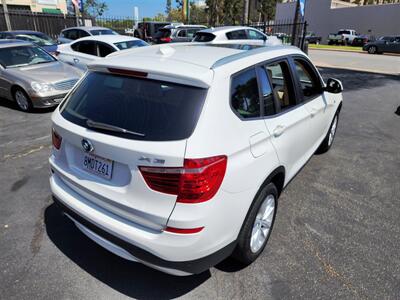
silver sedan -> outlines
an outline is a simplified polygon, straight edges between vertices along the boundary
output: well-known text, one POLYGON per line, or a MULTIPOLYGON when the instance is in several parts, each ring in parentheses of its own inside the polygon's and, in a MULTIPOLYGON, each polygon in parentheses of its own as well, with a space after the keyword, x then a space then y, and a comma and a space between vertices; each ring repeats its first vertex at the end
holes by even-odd
POLYGON ((82 76, 83 72, 77 69, 59 61, 41 48, 30 43, 14 40, 4 40, 0 42, 0 97, 8 100, 15 101, 22 111, 30 111, 33 107, 42 108, 54 106, 58 104, 82 76))

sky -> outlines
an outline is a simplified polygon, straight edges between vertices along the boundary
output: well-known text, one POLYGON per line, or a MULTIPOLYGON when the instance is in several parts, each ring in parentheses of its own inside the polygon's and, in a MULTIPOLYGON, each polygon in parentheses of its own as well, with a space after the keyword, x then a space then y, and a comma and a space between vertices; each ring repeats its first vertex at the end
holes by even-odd
MULTIPOLYGON (((139 18, 148 17, 152 17, 160 13, 165 13, 166 0, 104 0, 107 4, 109 9, 105 14, 105 16, 120 16, 124 17, 129 16, 133 16, 133 10, 134 6, 139 7, 139 18)), ((172 0, 173 5, 175 4, 175 0, 172 0)))

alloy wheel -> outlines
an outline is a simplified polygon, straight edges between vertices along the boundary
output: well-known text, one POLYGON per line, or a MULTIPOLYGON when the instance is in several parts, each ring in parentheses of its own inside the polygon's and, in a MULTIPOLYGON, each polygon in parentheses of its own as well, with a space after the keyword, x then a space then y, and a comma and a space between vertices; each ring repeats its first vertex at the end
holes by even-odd
POLYGON ((22 91, 19 90, 15 92, 15 99, 18 105, 21 109, 21 110, 26 111, 29 109, 29 101, 25 95, 22 91))

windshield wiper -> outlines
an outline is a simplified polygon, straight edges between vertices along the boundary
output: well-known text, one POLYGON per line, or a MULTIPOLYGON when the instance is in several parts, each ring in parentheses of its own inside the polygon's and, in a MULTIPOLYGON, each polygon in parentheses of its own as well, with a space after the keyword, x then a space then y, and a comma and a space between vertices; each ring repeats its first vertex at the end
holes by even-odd
POLYGON ((121 133, 129 134, 142 137, 145 137, 145 134, 132 131, 116 126, 111 125, 99 122, 91 121, 93 120, 88 119, 86 122, 87 126, 91 127, 92 128, 104 130, 121 133))

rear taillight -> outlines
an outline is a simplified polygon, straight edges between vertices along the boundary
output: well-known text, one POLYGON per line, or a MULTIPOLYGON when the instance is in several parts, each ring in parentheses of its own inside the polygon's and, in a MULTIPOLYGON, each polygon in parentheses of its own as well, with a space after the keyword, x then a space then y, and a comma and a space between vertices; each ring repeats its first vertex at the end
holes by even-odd
POLYGON ((184 203, 198 203, 210 200, 217 192, 223 180, 227 165, 227 156, 216 156, 214 157, 198 159, 185 159, 183 167, 174 168, 164 167, 139 167, 142 175, 148 186, 152 189, 159 192, 170 194, 177 195, 177 202, 184 203))
POLYGON ((164 38, 160 38, 160 41, 167 43, 169 43, 173 40, 169 37, 162 37, 164 38))
POLYGON ((170 227, 166 227, 165 230, 165 231, 173 233, 182 234, 192 234, 197 233, 203 230, 204 228, 205 227, 192 228, 186 229, 170 227))
POLYGON ((49 53, 56 57, 61 53, 58 51, 53 52, 49 53))
POLYGON ((60 149, 62 141, 62 138, 53 128, 52 133, 52 143, 54 148, 58 150, 60 149))

